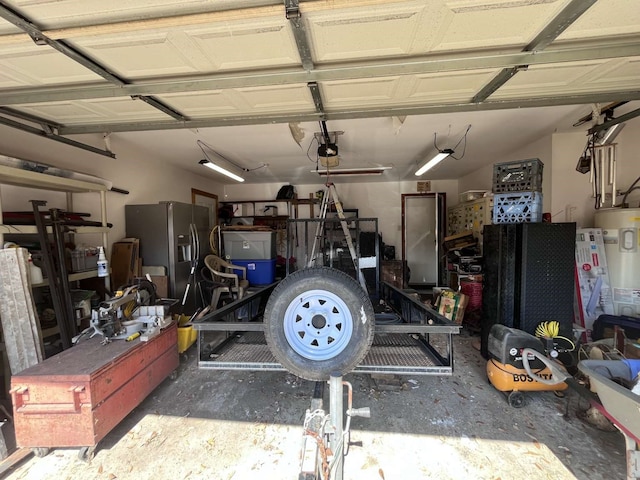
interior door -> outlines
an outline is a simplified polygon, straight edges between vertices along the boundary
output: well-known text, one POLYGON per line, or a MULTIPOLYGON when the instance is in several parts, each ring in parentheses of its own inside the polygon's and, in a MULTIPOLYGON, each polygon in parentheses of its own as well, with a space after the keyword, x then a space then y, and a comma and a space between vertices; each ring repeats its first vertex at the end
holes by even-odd
POLYGON ((439 193, 428 193, 424 194, 402 194, 402 257, 409 269, 409 288, 427 288, 442 284, 443 262, 442 257, 443 253, 441 247, 444 236, 444 222, 445 194, 439 193))

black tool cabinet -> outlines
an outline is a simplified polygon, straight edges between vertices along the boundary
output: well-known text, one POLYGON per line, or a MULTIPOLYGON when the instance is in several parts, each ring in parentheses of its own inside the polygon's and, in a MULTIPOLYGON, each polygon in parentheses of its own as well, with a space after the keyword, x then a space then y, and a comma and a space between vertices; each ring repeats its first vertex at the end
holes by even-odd
POLYGON ((571 337, 574 317, 575 247, 576 223, 551 223, 539 222, 485 225, 483 234, 484 251, 483 264, 484 274, 481 331, 481 353, 488 358, 487 341, 490 328, 496 323, 523 330, 532 334, 539 323, 545 321, 559 321, 561 335, 571 337))

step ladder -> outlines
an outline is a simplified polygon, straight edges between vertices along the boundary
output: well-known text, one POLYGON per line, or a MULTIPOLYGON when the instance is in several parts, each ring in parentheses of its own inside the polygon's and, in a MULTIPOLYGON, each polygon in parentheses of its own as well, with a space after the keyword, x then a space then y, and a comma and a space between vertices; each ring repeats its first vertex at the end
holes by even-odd
POLYGON ((335 207, 346 241, 355 270, 358 274, 358 279, 362 287, 367 291, 366 283, 363 272, 360 268, 357 253, 347 225, 346 219, 342 205, 340 201, 334 183, 327 183, 325 191, 322 198, 319 217, 320 220, 317 225, 313 244, 309 261, 307 266, 311 267, 315 265, 319 251, 320 243, 324 230, 326 221, 326 217, 331 201, 335 207))

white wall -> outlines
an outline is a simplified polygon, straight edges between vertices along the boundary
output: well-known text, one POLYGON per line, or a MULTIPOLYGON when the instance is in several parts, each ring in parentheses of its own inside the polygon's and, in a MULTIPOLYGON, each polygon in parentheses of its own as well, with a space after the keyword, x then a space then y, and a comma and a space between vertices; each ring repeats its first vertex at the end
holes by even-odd
MULTIPOLYGON (((378 218, 378 228, 384 243, 396 247, 396 255, 398 259, 401 251, 401 215, 402 211, 401 194, 417 193, 417 182, 384 182, 350 183, 340 179, 340 183, 336 182, 336 190, 344 208, 357 208, 360 218, 378 218)), ((275 199, 278 191, 283 184, 279 183, 256 185, 231 185, 225 187, 224 201, 247 200, 260 200, 275 199)), ((446 194, 447 206, 451 198, 457 203, 458 193, 457 180, 432 181, 432 187, 431 191, 446 194)), ((295 185, 298 198, 305 198, 319 190, 324 190, 324 183, 309 185, 295 185)), ((307 217, 309 212, 306 206, 300 206, 300 218, 307 217)))
MULTIPOLYGON (((550 137, 544 137, 511 153, 508 157, 496 159, 495 163, 507 162, 537 158, 544 164, 543 169, 543 182, 542 186, 543 196, 543 212, 550 212, 552 209, 552 203, 553 193, 551 188, 552 168, 552 143, 550 137)), ((493 182, 493 165, 488 165, 466 176, 459 179, 459 191, 463 192, 471 190, 486 190, 491 191, 493 182)))
MULTIPOLYGON (((582 154, 586 144, 587 138, 583 133, 558 133, 553 135, 553 174, 552 181, 553 211, 564 221, 575 221, 579 227, 592 227, 595 210, 591 185, 589 181, 589 174, 581 174, 575 170, 579 158, 582 154)), ((636 118, 628 122, 616 139, 617 190, 626 191, 640 175, 640 119, 636 118)), ((638 207, 640 200, 640 190, 636 190, 628 196, 627 201, 631 207, 638 207)), ((623 197, 617 197, 617 204, 621 201, 623 197)))
MULTIPOLYGON (((498 161, 510 161, 537 157, 544 163, 543 174, 543 211, 551 213, 554 222, 576 222, 578 227, 593 227, 594 200, 591 196, 591 185, 589 181, 589 174, 581 174, 575 170, 579 158, 582 154, 587 141, 586 131, 590 126, 585 126, 583 130, 569 133, 555 133, 551 136, 543 138, 512 153, 509 157, 498 161)), ((625 191, 640 175, 640 117, 628 121, 616 139, 617 145, 617 190, 625 191)), ((487 166, 459 179, 459 192, 478 189, 491 190, 492 182, 493 166, 487 166)), ((633 207, 637 207, 640 202, 640 188, 629 195, 627 201, 633 207)), ((620 202, 622 198, 618 197, 616 201, 620 202)))
MULTIPOLYGON (((170 200, 191 203, 191 188, 202 190, 222 197, 223 191, 221 185, 211 180, 211 177, 194 175, 187 171, 173 168, 148 156, 144 151, 139 151, 113 137, 111 148, 117 155, 117 160, 84 151, 15 130, 10 130, 12 142, 8 142, 9 131, 0 129, 0 154, 25 159, 100 177, 113 182, 113 186, 130 191, 128 195, 107 191, 107 219, 113 226, 109 233, 109 244, 125 237, 124 204, 156 203, 163 200, 170 200)), ((64 194, 2 185, 1 190, 2 209, 6 211, 32 211, 32 206, 28 201, 32 199, 43 199, 49 202, 43 209, 54 208, 66 208, 66 198, 64 194)), ((91 213, 91 220, 100 221, 99 194, 95 193, 73 194, 73 207, 74 211, 91 213)), ((100 235, 83 235, 77 240, 91 244, 101 244, 100 235)), ((105 148, 94 138, 86 138, 81 141, 105 148)))

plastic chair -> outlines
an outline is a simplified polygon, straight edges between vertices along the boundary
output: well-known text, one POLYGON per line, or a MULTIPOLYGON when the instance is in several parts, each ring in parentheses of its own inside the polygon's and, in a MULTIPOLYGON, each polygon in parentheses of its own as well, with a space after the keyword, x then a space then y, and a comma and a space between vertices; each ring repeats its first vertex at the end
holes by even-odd
POLYGON ((234 300, 239 299, 243 297, 247 288, 249 287, 249 283, 246 279, 246 267, 234 265, 215 255, 210 254, 205 257, 204 262, 212 275, 212 280, 218 284, 213 290, 210 304, 212 308, 216 309, 218 305, 220 298, 223 293, 229 293, 234 300), (241 278, 234 270, 238 270, 242 272, 241 278))

